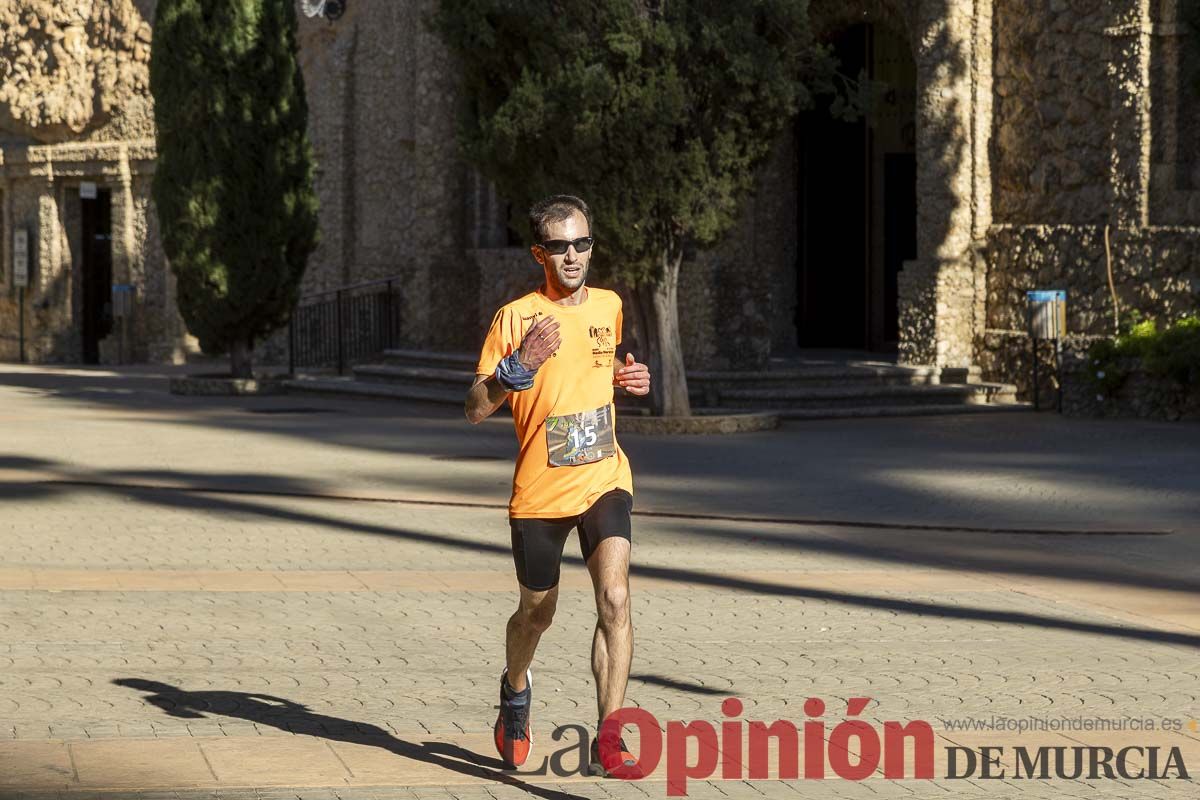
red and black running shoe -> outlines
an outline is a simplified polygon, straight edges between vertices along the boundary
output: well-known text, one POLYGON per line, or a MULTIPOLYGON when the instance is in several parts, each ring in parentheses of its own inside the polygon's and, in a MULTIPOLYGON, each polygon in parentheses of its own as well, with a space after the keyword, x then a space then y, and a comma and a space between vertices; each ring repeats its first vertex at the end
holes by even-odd
POLYGON ((532 693, 532 680, 531 671, 527 670, 527 687, 521 692, 517 692, 507 683, 507 667, 501 677, 500 705, 499 714, 494 727, 495 744, 501 758, 507 767, 514 768, 523 765, 527 759, 532 747, 532 741, 530 725, 530 712, 532 693))
POLYGON ((606 739, 603 747, 599 736, 592 740, 589 770, 590 774, 605 777, 615 777, 627 779, 635 779, 644 777, 638 766, 638 760, 629 750, 622 737, 614 742, 606 739))

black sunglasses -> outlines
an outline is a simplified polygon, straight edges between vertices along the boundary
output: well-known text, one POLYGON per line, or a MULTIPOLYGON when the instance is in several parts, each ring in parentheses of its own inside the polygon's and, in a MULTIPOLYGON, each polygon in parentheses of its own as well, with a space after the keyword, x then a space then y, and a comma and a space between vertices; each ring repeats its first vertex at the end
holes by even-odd
POLYGON ((557 255, 561 255, 566 253, 570 247, 574 247, 577 253, 587 252, 592 246, 594 242, 594 238, 590 236, 586 236, 571 240, 563 240, 557 239, 545 241, 537 244, 550 254, 557 255))

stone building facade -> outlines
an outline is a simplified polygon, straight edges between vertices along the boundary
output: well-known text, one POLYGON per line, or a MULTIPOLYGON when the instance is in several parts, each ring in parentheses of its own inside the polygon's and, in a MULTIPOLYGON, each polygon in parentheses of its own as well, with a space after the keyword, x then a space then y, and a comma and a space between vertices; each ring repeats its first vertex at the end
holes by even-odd
POLYGON ((186 334, 175 310, 172 281, 159 246, 149 189, 155 156, 152 106, 147 85, 153 4, 150 0, 19 0, 0 4, 0 256, 0 359, 16 360, 20 347, 20 292, 13 270, 14 233, 23 231, 28 240, 28 287, 24 289, 25 351, 30 361, 167 361, 183 359, 186 334), (137 311, 122 325, 112 317, 111 285, 137 287, 137 311))
MULTIPOLYGON (((896 352, 902 362, 948 366, 981 365, 986 377, 1023 383, 1028 365, 1024 291, 1066 288, 1073 346, 1113 331, 1109 263, 1122 309, 1170 319, 1200 307, 1200 36, 1184 17, 1186 0, 810 0, 814 24, 839 55, 846 85, 869 88, 874 99, 862 121, 833 120, 822 105, 799 116, 762 169, 742 222, 721 247, 691 256, 680 287, 687 363, 693 368, 762 367, 771 355, 809 346, 896 352)), ((380 278, 399 278, 404 288, 403 340, 414 347, 473 349, 496 305, 538 283, 538 269, 508 231, 505 202, 455 156, 455 68, 423 22, 434 0, 349 0, 340 20, 301 19, 300 44, 317 158, 322 240, 305 280, 309 292, 380 278)), ((0 358, 14 358, 15 300, 11 274, 12 231, 24 225, 36 239, 27 314, 33 360, 81 360, 88 269, 83 220, 97 210, 78 199, 81 183, 95 183, 111 205, 111 281, 139 287, 132 350, 135 360, 180 360, 190 347, 174 307, 148 189, 155 156, 145 73, 155 0, 14 0, 0 23, 0 254, 0 358)), ((98 342, 101 361, 113 359, 111 334, 98 342)))

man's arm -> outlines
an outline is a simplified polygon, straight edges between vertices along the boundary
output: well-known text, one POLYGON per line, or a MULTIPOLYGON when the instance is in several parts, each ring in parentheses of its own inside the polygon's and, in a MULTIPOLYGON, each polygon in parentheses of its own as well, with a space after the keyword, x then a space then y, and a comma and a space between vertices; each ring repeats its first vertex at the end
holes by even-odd
POLYGON ((480 375, 476 376, 475 382, 468 392, 465 405, 465 411, 466 417, 471 424, 477 424, 487 418, 503 405, 508 393, 500 384, 494 375, 480 375))
MULTIPOLYGON (((534 323, 523 338, 518 352, 521 366, 534 373, 560 346, 559 326, 553 316, 546 316, 534 323)), ((477 374, 474 383, 468 392, 465 405, 465 415, 472 424, 478 424, 497 410, 508 396, 509 392, 494 375, 477 374)))

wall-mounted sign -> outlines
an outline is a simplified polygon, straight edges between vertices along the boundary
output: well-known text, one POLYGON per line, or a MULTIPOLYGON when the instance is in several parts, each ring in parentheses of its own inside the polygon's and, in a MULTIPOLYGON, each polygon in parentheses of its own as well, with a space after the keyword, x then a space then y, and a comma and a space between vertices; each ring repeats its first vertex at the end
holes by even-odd
POLYGON ((82 182, 80 185, 80 195, 81 199, 97 199, 97 184, 94 182, 82 182))
POLYGON ((23 228, 14 229, 13 243, 13 273, 14 287, 23 288, 28 286, 29 245, 28 238, 28 231, 23 228))
POLYGON ((1030 335, 1038 339, 1059 339, 1067 334, 1066 319, 1066 292, 1062 290, 1046 290, 1042 291, 1026 291, 1027 299, 1030 335))

